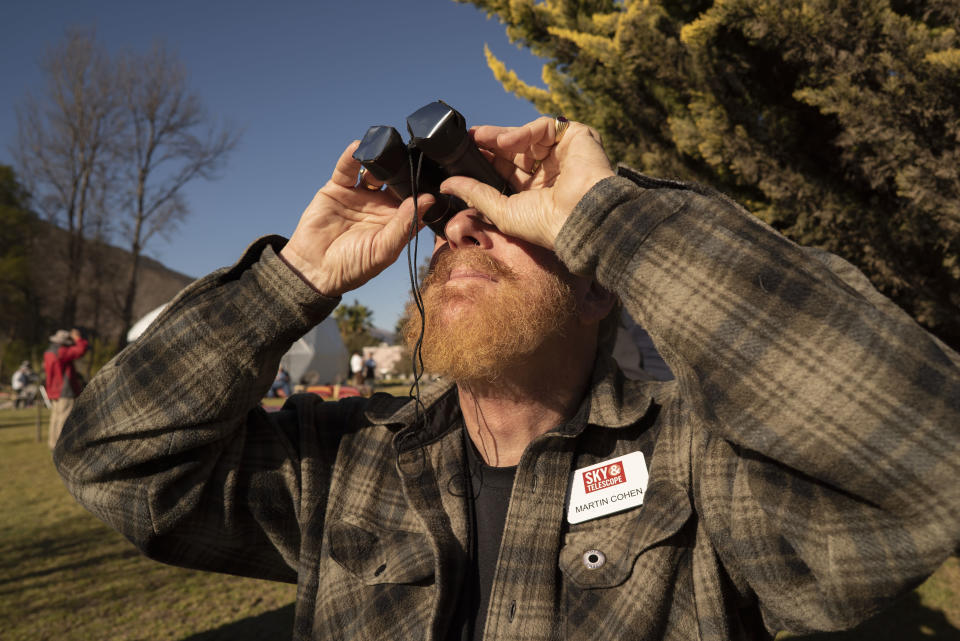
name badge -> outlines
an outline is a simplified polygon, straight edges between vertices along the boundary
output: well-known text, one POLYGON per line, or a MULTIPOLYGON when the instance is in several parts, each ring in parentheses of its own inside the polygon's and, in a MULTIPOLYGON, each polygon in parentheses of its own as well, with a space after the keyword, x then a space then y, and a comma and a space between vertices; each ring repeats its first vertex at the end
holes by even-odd
POLYGON ((570 524, 582 522, 642 505, 648 481, 648 473, 643 453, 639 451, 576 470, 573 475, 567 519, 570 524))

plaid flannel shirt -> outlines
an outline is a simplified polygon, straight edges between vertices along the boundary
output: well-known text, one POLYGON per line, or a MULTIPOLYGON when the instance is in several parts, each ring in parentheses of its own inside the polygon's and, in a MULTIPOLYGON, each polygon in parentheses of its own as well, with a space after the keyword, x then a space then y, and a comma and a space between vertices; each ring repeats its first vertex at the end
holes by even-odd
MULTIPOLYGON (((610 360, 598 357, 584 421, 573 421, 534 439, 517 468, 486 623, 484 639, 753 639, 777 630, 837 629, 853 625, 925 579, 955 548, 960 530, 960 379, 957 356, 871 288, 862 274, 835 257, 796 246, 726 199, 702 188, 647 178, 624 169, 589 191, 557 238, 557 253, 573 272, 592 275, 618 296, 652 336, 677 378, 669 383, 626 381, 610 360), (650 477, 642 507, 572 525, 564 517, 572 471, 637 450, 643 451, 650 477), (584 564, 584 551, 601 550, 607 561, 596 569, 584 564)), ((283 239, 264 238, 237 263, 186 288, 146 333, 99 372, 78 401, 54 454, 59 469, 75 498, 154 558, 177 565, 299 583, 294 636, 298 639, 447 639, 465 565, 467 524, 462 488, 463 452, 456 390, 440 387, 425 392, 426 414, 417 425, 412 402, 383 395, 328 404, 307 395, 293 397, 273 416, 257 407, 289 345, 336 306, 301 281, 275 255, 283 239)))

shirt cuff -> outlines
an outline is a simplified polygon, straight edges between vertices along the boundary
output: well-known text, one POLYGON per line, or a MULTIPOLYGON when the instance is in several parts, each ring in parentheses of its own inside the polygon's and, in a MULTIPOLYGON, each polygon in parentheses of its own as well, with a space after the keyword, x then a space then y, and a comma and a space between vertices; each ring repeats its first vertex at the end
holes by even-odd
POLYGON ((240 280, 241 287, 235 291, 238 307, 243 310, 248 322, 261 330, 260 334, 268 337, 276 331, 294 340, 327 317, 340 302, 340 297, 326 296, 315 289, 277 255, 288 240, 279 236, 268 236, 259 239, 249 246, 240 260, 224 274, 223 281, 240 280))

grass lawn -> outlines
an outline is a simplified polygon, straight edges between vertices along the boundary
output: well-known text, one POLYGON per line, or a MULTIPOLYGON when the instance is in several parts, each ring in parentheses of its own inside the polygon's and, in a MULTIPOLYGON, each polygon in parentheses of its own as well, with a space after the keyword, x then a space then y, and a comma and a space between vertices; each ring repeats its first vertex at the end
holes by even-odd
POLYGON ((0 638, 4 641, 82 640, 115 641, 180 640, 203 641, 273 639, 290 639, 296 586, 180 569, 143 558, 126 540, 75 503, 56 474, 46 442, 46 411, 43 415, 44 442, 36 442, 36 410, 0 410, 0 620, 0 638))
MULTIPOLYGON (((127 541, 76 504, 56 475, 46 443, 36 441, 36 410, 21 410, 0 410, 0 597, 0 640, 5 641, 141 641, 165 640, 188 641, 242 641, 290 639, 295 586, 173 568, 143 558, 127 541)), ((885 614, 849 633, 801 637, 810 641, 858 641, 960 640, 960 562, 952 557, 930 580, 885 614)), ((47 415, 43 411, 44 439, 47 415)))

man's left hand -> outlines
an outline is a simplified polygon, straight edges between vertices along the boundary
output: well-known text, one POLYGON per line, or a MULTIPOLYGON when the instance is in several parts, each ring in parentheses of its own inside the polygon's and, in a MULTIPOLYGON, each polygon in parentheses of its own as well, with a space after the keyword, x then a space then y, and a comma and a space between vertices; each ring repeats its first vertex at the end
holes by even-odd
POLYGON ((602 179, 615 175, 603 149, 598 131, 579 123, 571 121, 560 142, 556 140, 556 119, 543 117, 521 127, 480 126, 471 131, 474 141, 494 166, 509 182, 516 193, 509 198, 490 186, 473 179, 461 176, 450 177, 441 184, 441 192, 457 196, 486 216, 501 232, 552 249, 557 235, 573 209, 590 188, 602 179))

